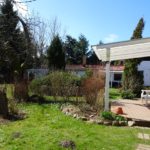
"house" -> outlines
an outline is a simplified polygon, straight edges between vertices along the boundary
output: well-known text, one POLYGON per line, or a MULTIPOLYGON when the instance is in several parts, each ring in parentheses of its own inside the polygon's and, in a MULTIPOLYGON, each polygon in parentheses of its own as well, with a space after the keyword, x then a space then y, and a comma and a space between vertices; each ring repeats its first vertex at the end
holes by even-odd
POLYGON ((138 67, 138 70, 143 72, 143 74, 144 86, 150 86, 150 61, 142 61, 138 67))
MULTIPOLYGON (((95 74, 99 72, 105 72, 105 66, 103 65, 84 65, 86 66, 80 65, 66 65, 66 71, 69 71, 81 77, 81 76, 85 75, 86 71, 86 70, 90 70, 95 74)), ((111 66, 110 69, 110 83, 111 87, 114 86, 120 86, 122 81, 122 76, 124 68, 124 66, 111 66)))
POLYGON ((49 70, 47 69, 27 69, 26 71, 27 75, 27 79, 30 80, 31 79, 32 80, 34 78, 38 78, 48 74, 49 70))
MULTIPOLYGON (((65 70, 73 73, 80 77, 86 74, 86 70, 90 70, 95 74, 99 72, 105 72, 105 65, 66 65, 66 66, 65 70)), ((110 67, 110 86, 112 87, 117 86, 117 87, 121 85, 123 75, 124 67, 123 65, 118 66, 114 66, 114 65, 110 67)), ((144 87, 145 86, 150 86, 150 61, 142 61, 138 66, 138 70, 142 72, 143 72, 144 87)), ((34 76, 35 78, 43 76, 47 74, 48 74, 49 70, 47 69, 28 69, 27 72, 28 79, 33 78, 29 76, 35 75, 34 76)))
MULTIPOLYGON (((80 65, 66 65, 66 71, 69 71, 79 76, 83 76, 85 73, 87 69, 89 69, 93 71, 93 73, 95 73, 99 71, 100 71, 104 72, 105 70, 105 66, 101 65, 84 65, 86 66, 80 65)), ((110 86, 112 87, 116 86, 120 86, 121 84, 123 75, 124 67, 123 65, 119 66, 111 66, 110 69, 110 86)), ((150 61, 142 61, 138 66, 138 70, 143 72, 143 74, 144 86, 150 86, 150 61)))

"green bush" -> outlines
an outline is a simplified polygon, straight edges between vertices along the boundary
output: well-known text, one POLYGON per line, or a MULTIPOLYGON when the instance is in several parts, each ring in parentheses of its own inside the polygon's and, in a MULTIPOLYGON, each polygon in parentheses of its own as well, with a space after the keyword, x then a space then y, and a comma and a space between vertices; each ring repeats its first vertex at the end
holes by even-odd
POLYGON ((101 114, 101 116, 103 119, 110 120, 114 120, 115 115, 111 112, 107 111, 103 111, 101 114))
POLYGON ((123 116, 117 115, 115 117, 116 122, 117 121, 126 121, 126 120, 123 116))
POLYGON ((109 111, 104 111, 101 113, 101 117, 104 119, 109 120, 122 121, 126 121, 126 120, 123 116, 117 115, 109 111))
POLYGON ((42 95, 46 95, 44 94, 49 95, 50 95, 49 86, 50 88, 50 81, 48 81, 47 75, 46 77, 43 77, 32 80, 29 86, 30 92, 33 94, 42 95), (45 92, 43 88, 45 87, 45 92), (49 94, 48 92, 49 90, 49 94))
POLYGON ((124 90, 121 94, 122 98, 125 99, 131 99, 135 98, 135 94, 134 94, 129 90, 125 91, 124 90))
POLYGON ((58 96, 62 96, 67 99, 70 96, 74 96, 78 94, 78 87, 79 87, 81 83, 81 79, 75 75, 71 74, 73 73, 58 71, 54 71, 56 72, 52 72, 48 75, 44 77, 33 80, 30 84, 30 91, 32 94, 54 96, 55 99, 58 96))

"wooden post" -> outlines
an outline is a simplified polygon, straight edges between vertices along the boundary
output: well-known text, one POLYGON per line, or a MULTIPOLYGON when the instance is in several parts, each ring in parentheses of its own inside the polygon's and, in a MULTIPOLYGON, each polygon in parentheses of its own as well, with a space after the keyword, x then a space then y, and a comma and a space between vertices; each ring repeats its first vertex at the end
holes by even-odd
POLYGON ((110 75, 110 49, 108 48, 106 52, 107 52, 107 56, 106 69, 106 73, 105 86, 105 105, 104 109, 105 111, 109 111, 109 89, 110 75))
POLYGON ((1 115, 5 118, 9 117, 8 116, 8 100, 6 96, 6 93, 2 91, 0 91, 0 115, 1 115))

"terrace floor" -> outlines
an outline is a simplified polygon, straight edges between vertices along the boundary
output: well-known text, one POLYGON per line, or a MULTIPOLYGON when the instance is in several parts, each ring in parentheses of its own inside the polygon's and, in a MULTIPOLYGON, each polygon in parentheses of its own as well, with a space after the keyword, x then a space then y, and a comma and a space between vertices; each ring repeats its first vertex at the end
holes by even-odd
POLYGON ((122 100, 112 101, 111 106, 111 111, 115 113, 118 107, 122 107, 124 115, 123 113, 123 117, 124 116, 130 119, 135 120, 142 121, 146 121, 150 122, 150 100, 146 105, 145 101, 143 102, 139 99, 135 100, 122 100))

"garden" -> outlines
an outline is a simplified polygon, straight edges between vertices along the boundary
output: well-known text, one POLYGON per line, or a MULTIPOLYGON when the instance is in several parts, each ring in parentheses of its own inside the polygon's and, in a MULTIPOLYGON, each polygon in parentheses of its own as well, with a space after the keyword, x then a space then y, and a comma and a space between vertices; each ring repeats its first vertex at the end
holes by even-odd
MULTIPOLYGON (((126 126, 126 120, 122 117, 103 110, 103 93, 104 91, 103 74, 95 76, 89 73, 81 78, 70 73, 59 71, 53 71, 48 75, 41 78, 34 79, 26 86, 22 83, 11 85, 1 85, 1 89, 6 92, 5 98, 8 100, 7 114, 0 118, 0 149, 4 150, 11 149, 13 150, 18 149, 38 149, 43 150, 54 149, 85 149, 89 150, 110 149, 120 150, 121 149, 125 150, 132 149, 134 150, 139 142, 148 144, 146 140, 140 141, 137 137, 138 132, 150 133, 150 129, 131 128, 126 126), (89 86, 89 82, 91 86, 89 86)), ((114 89, 111 89, 113 97, 115 95, 114 89)))
MULTIPOLYGON (((17 5, 31 3, 36 0, 18 2, 13 0, 6 0, 0 3, 0 28, 0 80, 0 150, 61 150, 65 149, 76 150, 135 150, 139 143, 149 145, 149 140, 142 140, 137 137, 138 133, 150 134, 150 128, 128 127, 128 119, 115 113, 104 110, 104 94, 105 76, 104 71, 95 73, 92 71, 84 68, 88 65, 103 65, 94 52, 95 51, 89 49, 89 42, 82 33, 77 39, 69 35, 61 35, 57 18, 54 19, 52 23, 47 24, 38 16, 31 15, 24 17, 19 14, 17 5), (79 66, 85 69, 85 75, 79 76, 71 71, 66 70, 66 65, 79 66), (29 74, 28 70, 36 70, 38 74, 29 74), (44 74, 42 70, 47 70, 48 72, 44 74)), ((131 98, 139 96, 139 92, 144 84, 136 81, 141 81, 142 76, 137 70, 138 60, 129 60, 124 62, 125 70, 122 89, 110 89, 110 99, 118 101, 121 97, 126 98, 131 98)), ((141 38, 144 25, 144 21, 141 17, 131 39, 141 38)), ((98 43, 103 45, 103 42, 98 43)))

